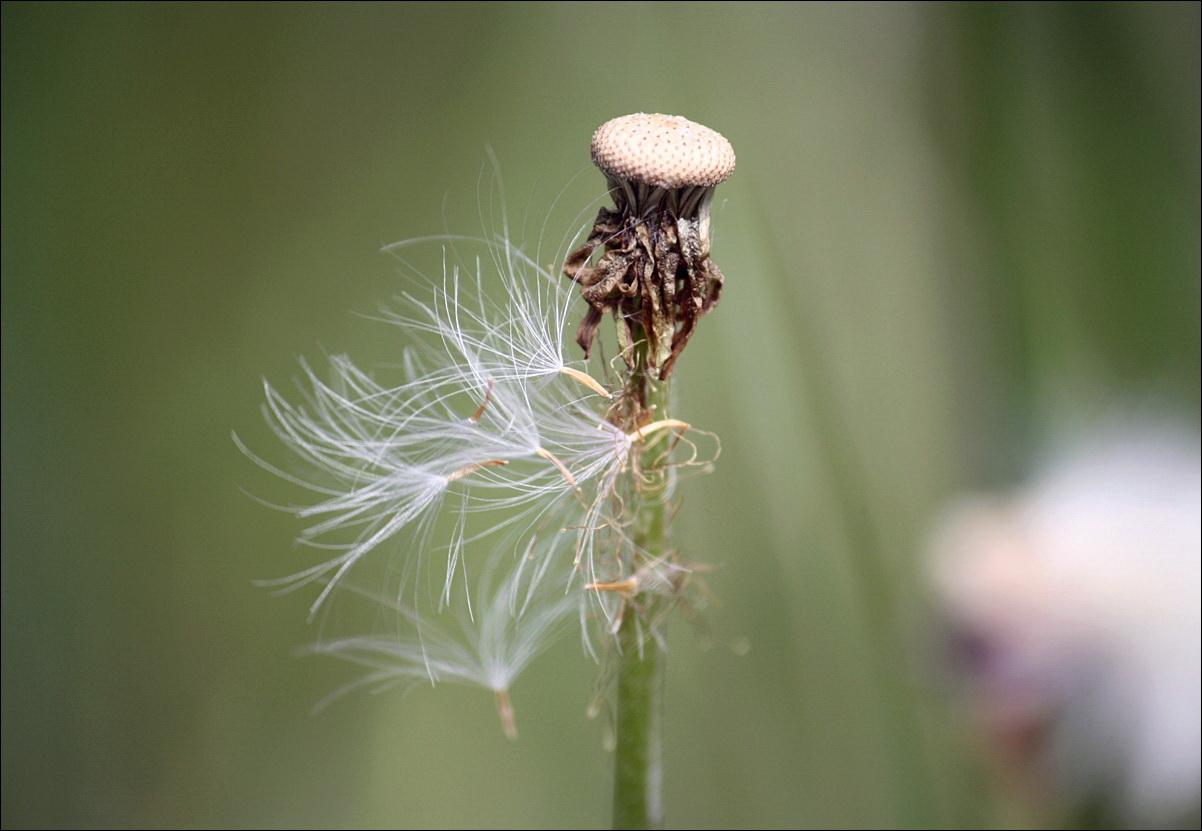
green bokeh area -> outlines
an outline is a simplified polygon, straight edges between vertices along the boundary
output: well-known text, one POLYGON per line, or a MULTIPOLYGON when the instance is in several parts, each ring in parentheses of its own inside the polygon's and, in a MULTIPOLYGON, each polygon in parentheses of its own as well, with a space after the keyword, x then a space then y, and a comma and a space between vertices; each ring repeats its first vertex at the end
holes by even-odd
MULTIPOLYGON (((362 316, 414 284, 381 247, 404 237, 497 230, 497 205, 507 205, 513 236, 551 257, 590 220, 604 187, 586 152, 592 129, 613 116, 638 111, 678 113, 724 132, 740 160, 715 202, 714 255, 728 279, 721 306, 701 324, 677 371, 681 417, 722 437, 717 472, 687 483, 677 529, 689 559, 714 565, 705 582, 719 603, 671 629, 667 730, 667 818, 672 827, 944 826, 1003 823, 1007 808, 991 800, 961 713, 945 683, 925 589, 923 545, 937 508, 958 489, 1013 481, 1047 438, 1120 402, 1148 403, 1197 424, 1199 359, 1199 6, 1195 4, 169 4, 3 4, 3 819, 5 827, 600 827, 608 821, 607 717, 586 718, 598 672, 571 637, 536 662, 512 691, 522 738, 505 740, 486 692, 449 686, 348 696, 314 715, 314 705, 356 676, 349 666, 293 654, 321 631, 305 621, 312 592, 275 597, 253 583, 312 565, 312 553, 293 546, 300 522, 253 500, 289 503, 298 495, 238 452, 230 433, 279 462, 278 443, 261 418, 262 379, 289 389, 300 358, 347 352, 363 366, 397 360, 405 334, 362 316), (498 195, 489 150, 505 182, 498 195)), ((414 253, 414 266, 437 279, 438 250, 414 253)))

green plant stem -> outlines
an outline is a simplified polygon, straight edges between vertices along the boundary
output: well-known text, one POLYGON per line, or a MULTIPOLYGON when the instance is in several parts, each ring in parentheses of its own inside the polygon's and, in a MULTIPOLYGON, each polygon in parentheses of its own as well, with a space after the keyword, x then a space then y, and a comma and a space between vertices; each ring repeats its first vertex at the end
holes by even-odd
POLYGON ((650 829, 663 828, 662 781, 663 702, 665 661, 663 651, 654 640, 644 638, 640 615, 629 613, 623 619, 618 638, 622 650, 617 687, 617 712, 614 781, 613 823, 614 829, 650 829))
MULTIPOLYGON (((625 603, 618 639, 619 656, 614 781, 613 824, 614 829, 651 829, 663 827, 663 738, 665 655, 660 641, 650 633, 656 627, 655 635, 662 639, 663 599, 648 593, 639 593, 625 603)), ((665 445, 660 441, 649 441, 639 459, 633 553, 628 567, 635 571, 640 565, 662 561, 669 553, 669 528, 670 468, 664 463, 665 445)), ((638 397, 655 419, 668 417, 669 384, 655 380, 646 367, 645 353, 639 353, 626 394, 638 397)))

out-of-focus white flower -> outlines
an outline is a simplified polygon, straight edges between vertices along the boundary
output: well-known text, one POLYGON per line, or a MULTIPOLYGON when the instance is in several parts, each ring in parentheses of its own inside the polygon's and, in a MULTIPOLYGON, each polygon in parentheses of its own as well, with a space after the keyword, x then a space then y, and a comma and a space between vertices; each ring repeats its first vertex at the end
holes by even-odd
POLYGON ((974 705, 991 739, 1009 753, 1008 762, 1046 779, 1073 801, 1100 805, 1134 827, 1180 822, 1199 802, 1202 680, 1202 608, 1200 584, 1200 462, 1198 439, 1155 430, 1126 431, 1097 438, 1054 462, 1023 489, 1009 497, 961 503, 944 517, 933 544, 935 582, 967 647, 965 667, 975 692, 974 705))

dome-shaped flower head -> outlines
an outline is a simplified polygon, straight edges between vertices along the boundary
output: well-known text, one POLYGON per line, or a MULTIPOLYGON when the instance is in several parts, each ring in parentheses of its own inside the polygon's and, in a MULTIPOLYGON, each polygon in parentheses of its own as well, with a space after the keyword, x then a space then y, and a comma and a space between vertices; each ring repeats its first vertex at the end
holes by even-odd
POLYGON ((576 336, 587 355, 605 312, 613 312, 618 319, 618 339, 627 356, 639 328, 648 340, 650 365, 665 380, 694 330, 698 319, 718 302, 724 276, 710 258, 710 210, 715 186, 729 178, 735 167, 735 155, 729 142, 716 131, 678 116, 638 113, 610 120, 595 131, 591 148, 593 161, 606 177, 615 208, 601 208, 586 244, 568 256, 563 271, 582 286, 581 294, 591 307, 576 336), (593 252, 604 245, 605 252, 594 266, 587 265, 593 252))

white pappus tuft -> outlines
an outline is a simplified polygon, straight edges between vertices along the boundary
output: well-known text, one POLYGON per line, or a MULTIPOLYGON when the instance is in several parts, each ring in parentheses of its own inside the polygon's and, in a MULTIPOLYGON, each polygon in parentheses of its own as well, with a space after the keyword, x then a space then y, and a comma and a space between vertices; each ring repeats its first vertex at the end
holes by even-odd
POLYGON ((385 634, 348 637, 320 642, 306 650, 309 654, 331 655, 371 669, 367 676, 335 693, 336 697, 363 686, 378 689, 424 682, 468 684, 494 692, 501 724, 508 738, 517 738, 516 722, 508 691, 514 680, 566 627, 568 620, 578 612, 582 595, 553 590, 527 570, 516 568, 501 583, 496 580, 495 568, 488 568, 478 583, 473 613, 449 608, 429 616, 394 600, 364 594, 368 600, 396 611, 398 628, 385 634))

